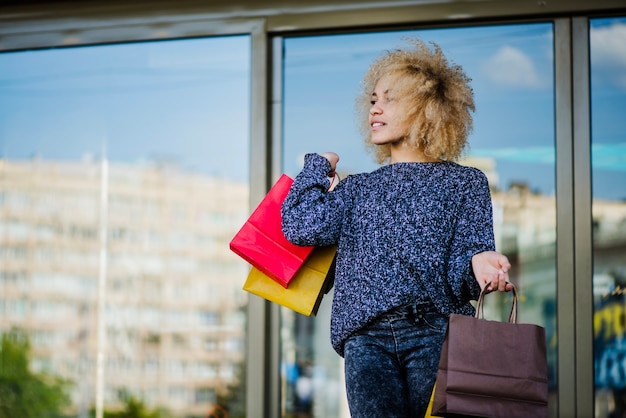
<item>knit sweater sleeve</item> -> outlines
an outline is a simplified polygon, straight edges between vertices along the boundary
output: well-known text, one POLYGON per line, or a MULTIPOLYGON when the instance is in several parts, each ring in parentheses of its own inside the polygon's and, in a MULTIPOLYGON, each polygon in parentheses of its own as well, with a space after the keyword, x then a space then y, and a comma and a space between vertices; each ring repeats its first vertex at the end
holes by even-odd
POLYGON ((493 215, 491 197, 486 176, 480 171, 471 169, 474 175, 470 176, 470 180, 465 190, 462 210, 456 224, 456 229, 452 245, 449 269, 451 281, 452 295, 456 296, 460 302, 470 299, 477 299, 480 293, 480 287, 473 273, 471 266, 471 259, 475 254, 485 251, 495 250, 495 243, 493 229, 493 215))
POLYGON ((319 246, 337 244, 341 230, 343 206, 341 194, 342 184, 337 185, 333 191, 328 191, 329 185, 327 174, 330 170, 330 164, 327 159, 317 154, 306 154, 303 169, 297 176, 281 208, 283 234, 288 240, 297 245, 315 245, 319 246))

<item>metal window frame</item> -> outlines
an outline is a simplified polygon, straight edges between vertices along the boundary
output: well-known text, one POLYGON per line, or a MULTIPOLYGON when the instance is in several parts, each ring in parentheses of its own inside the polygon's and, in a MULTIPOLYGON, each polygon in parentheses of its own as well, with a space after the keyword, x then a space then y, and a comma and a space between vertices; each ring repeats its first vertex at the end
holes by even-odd
MULTIPOLYGON (((600 12, 626 14, 626 7, 621 0, 597 0, 591 7, 586 0, 523 1, 515 2, 490 0, 473 2, 455 1, 443 4, 436 2, 397 6, 374 6, 361 10, 343 7, 341 1, 321 11, 301 13, 252 14, 243 18, 227 17, 218 18, 195 7, 189 10, 182 4, 164 13, 121 9, 113 14, 88 11, 89 18, 81 19, 80 6, 72 9, 73 16, 66 18, 58 12, 32 12, 7 17, 0 7, 0 51, 134 41, 245 34, 251 35, 250 208, 257 204, 281 171, 283 107, 282 43, 285 36, 310 33, 391 29, 403 25, 415 28, 420 25, 459 26, 480 21, 504 24, 518 24, 517 18, 554 22, 557 240, 557 277, 558 375, 558 417, 592 417, 594 409, 593 346, 591 172, 591 156, 589 62, 589 18, 600 12)), ((246 363, 246 397, 247 417, 281 417, 280 382, 280 313, 277 306, 251 296, 248 307, 246 363)))
POLYGON ((589 417, 594 415, 593 332, 592 234, 591 199, 591 164, 589 38, 588 18, 584 17, 555 19, 555 86, 557 210, 557 287, 558 369, 558 417, 589 417))
POLYGON ((574 301, 575 310, 576 384, 576 414, 580 417, 589 417, 594 415, 594 398, 593 319, 593 257, 591 171, 591 104, 590 81, 590 50, 589 21, 588 17, 575 17, 571 19, 572 59, 572 104, 573 130, 572 134, 573 150, 573 225, 574 237, 573 244, 575 296, 574 301))

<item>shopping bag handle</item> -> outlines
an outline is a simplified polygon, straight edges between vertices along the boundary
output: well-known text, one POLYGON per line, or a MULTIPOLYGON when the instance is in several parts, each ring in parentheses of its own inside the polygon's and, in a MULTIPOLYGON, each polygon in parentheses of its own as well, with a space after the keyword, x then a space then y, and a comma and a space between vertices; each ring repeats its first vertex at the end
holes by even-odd
MULTIPOLYGON (((508 282, 506 284, 510 284, 512 288, 513 300, 508 322, 511 323, 517 323, 517 315, 518 311, 517 302, 517 294, 516 287, 512 283, 508 282)), ((479 319, 484 319, 484 297, 488 293, 486 290, 488 286, 485 286, 481 291, 477 304, 475 317, 479 319)))
POLYGON ((330 180, 330 183, 327 189, 327 191, 330 191, 334 189, 334 188, 341 180, 340 176, 335 172, 330 180), (336 182, 334 181, 337 180, 336 182))

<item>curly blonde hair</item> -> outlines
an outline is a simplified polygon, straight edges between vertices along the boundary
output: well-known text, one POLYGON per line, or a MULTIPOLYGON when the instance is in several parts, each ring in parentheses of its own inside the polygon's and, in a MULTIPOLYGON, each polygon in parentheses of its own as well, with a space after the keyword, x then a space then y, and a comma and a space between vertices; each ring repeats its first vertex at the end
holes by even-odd
POLYGON ((407 145, 422 150, 426 156, 438 159, 454 161, 460 158, 467 145, 467 138, 472 129, 473 120, 470 111, 475 111, 473 91, 469 84, 471 80, 460 66, 448 62, 441 49, 436 43, 430 42, 432 49, 420 39, 408 39, 414 48, 390 50, 371 64, 362 81, 362 93, 356 100, 357 111, 360 115, 360 128, 365 137, 366 146, 374 155, 377 162, 381 164, 389 161, 391 145, 374 145, 371 140, 371 131, 368 118, 371 107, 371 97, 377 83, 383 76, 391 77, 394 84, 394 99, 399 100, 406 110, 405 121, 410 128, 406 138, 407 145))

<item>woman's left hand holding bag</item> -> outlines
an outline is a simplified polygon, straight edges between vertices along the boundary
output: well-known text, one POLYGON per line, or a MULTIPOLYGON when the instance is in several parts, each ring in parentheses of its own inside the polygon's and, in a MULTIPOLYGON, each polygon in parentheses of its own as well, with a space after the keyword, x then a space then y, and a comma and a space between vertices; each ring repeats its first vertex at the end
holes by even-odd
POLYGON ((512 267, 507 257, 502 254, 495 251, 485 251, 477 254, 472 257, 472 268, 475 276, 480 286, 481 290, 485 288, 487 292, 498 291, 511 291, 513 287, 509 280, 508 270, 512 267))

